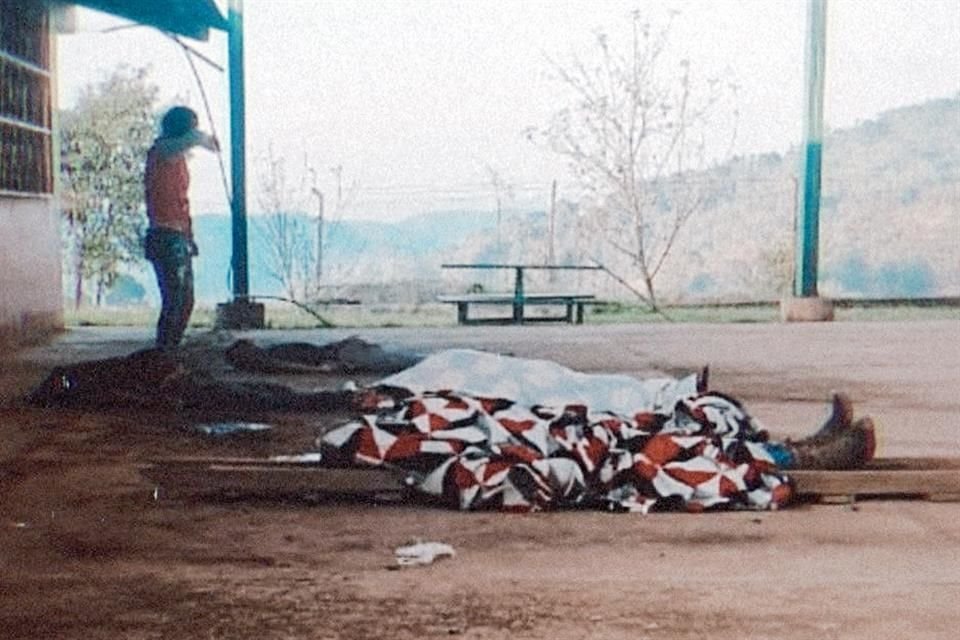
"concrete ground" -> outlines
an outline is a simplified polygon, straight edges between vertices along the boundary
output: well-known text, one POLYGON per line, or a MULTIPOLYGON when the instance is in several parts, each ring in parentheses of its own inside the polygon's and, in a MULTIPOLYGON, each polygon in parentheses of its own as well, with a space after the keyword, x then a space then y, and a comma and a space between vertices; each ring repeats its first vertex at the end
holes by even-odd
MULTIPOLYGON (((126 353, 150 344, 149 330, 84 328, 68 332, 51 344, 0 357, 0 630, 10 638, 559 638, 957 638, 960 630, 960 504, 878 499, 850 505, 801 505, 777 512, 632 515, 574 512, 519 515, 451 512, 427 507, 326 502, 203 501, 157 494, 135 465, 151 458, 178 455, 263 455, 303 451, 333 416, 271 416, 276 434, 264 442, 210 442, 198 436, 177 416, 112 411, 99 414, 28 409, 19 400, 53 365, 126 353), (416 538, 448 542, 458 551, 456 558, 418 569, 389 571, 394 548, 416 538)), ((960 456, 960 319, 953 321, 882 323, 561 326, 251 332, 245 335, 262 344, 297 340, 324 343, 356 334, 380 345, 429 352, 451 347, 469 347, 553 360, 576 369, 645 375, 686 373, 710 364, 712 387, 738 397, 777 436, 809 434, 824 415, 830 390, 846 390, 860 413, 872 415, 879 425, 879 456, 960 456)), ((328 375, 298 385, 335 386, 344 380, 328 375)))

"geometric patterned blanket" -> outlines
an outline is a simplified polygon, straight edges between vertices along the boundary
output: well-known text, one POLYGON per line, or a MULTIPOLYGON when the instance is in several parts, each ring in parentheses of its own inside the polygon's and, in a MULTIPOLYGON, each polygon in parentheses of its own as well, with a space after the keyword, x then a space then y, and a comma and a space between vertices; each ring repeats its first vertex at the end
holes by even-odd
POLYGON ((553 406, 521 404, 509 398, 486 396, 440 388, 430 391, 381 384, 369 389, 361 416, 319 438, 324 459, 363 465, 388 466, 404 470, 420 492, 461 510, 495 509, 519 511, 572 508, 589 508, 646 513, 659 510, 775 509, 789 502, 793 488, 764 447, 766 434, 736 400, 719 393, 690 390, 651 406, 648 401, 635 412, 615 412, 580 403, 553 406))

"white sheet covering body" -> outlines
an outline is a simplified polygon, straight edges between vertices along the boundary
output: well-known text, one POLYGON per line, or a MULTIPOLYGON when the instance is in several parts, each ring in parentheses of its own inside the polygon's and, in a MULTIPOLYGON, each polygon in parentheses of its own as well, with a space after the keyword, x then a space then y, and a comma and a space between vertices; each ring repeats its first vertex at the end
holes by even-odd
POLYGON ((578 403, 599 410, 631 415, 639 410, 670 413, 678 399, 696 395, 696 375, 690 375, 681 379, 657 378, 642 380, 626 375, 582 373, 570 369, 551 361, 519 358, 466 349, 451 349, 428 357, 416 365, 382 380, 378 384, 407 388, 417 393, 444 389, 485 397, 507 398, 523 406, 562 406, 578 403))

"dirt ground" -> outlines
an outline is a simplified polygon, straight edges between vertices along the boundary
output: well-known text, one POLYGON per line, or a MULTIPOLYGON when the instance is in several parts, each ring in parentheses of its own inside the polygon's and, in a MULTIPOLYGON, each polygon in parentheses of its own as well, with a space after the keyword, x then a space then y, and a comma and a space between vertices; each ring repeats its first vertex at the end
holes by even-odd
MULTIPOLYGON (((960 636, 960 504, 907 500, 865 500, 852 505, 800 505, 776 512, 638 515, 574 512, 531 514, 461 513, 411 504, 348 503, 329 500, 203 500, 157 491, 136 466, 153 458, 186 455, 261 456, 305 451, 319 430, 344 416, 252 416, 275 424, 269 437, 215 442, 196 433, 185 416, 114 411, 100 414, 26 408, 19 399, 56 364, 129 353, 150 343, 149 331, 86 328, 70 331, 51 344, 0 357, 0 638, 285 638, 366 639, 465 638, 592 639, 733 638, 952 639, 960 636), (417 538, 450 543, 458 555, 429 566, 391 571, 394 548, 417 538)), ((737 396, 774 434, 799 436, 811 431, 825 414, 829 391, 843 388, 880 426, 880 456, 960 456, 960 319, 953 321, 890 323, 486 327, 416 330, 262 332, 245 334, 261 344, 295 340, 325 343, 354 334, 384 345, 428 352, 450 347, 469 347, 550 359, 583 371, 680 374, 711 364, 711 386, 737 396)), ((284 379, 302 387, 335 387, 344 381, 334 376, 307 379, 284 379)))

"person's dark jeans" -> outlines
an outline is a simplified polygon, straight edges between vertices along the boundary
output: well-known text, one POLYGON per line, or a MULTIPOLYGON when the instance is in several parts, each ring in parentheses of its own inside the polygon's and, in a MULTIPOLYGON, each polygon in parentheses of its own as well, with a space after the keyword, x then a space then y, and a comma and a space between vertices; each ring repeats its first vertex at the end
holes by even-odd
POLYGON ((177 347, 182 339, 190 318, 194 304, 194 292, 192 262, 194 247, 192 241, 183 234, 172 230, 154 228, 148 230, 144 244, 146 258, 152 262, 156 275, 162 303, 161 310, 157 324, 156 347, 166 350, 177 347))

